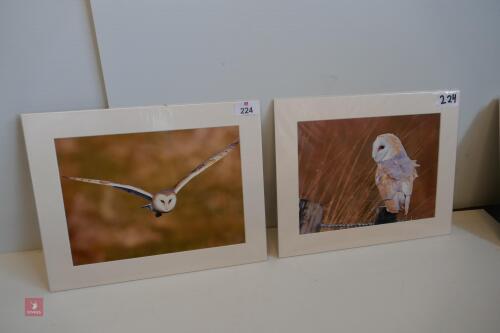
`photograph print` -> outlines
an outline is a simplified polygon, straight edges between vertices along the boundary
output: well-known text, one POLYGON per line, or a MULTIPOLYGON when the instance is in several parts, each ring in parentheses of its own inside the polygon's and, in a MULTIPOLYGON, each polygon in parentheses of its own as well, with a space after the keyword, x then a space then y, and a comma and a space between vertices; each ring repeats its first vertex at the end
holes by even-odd
POLYGON ((238 126, 219 127, 123 134, 61 138, 54 139, 61 184, 72 260, 74 266, 245 243, 241 165, 238 126))
POLYGON ((309 121, 301 121, 297 123, 299 176, 299 222, 300 234, 339 230, 407 221, 415 221, 435 217, 440 128, 440 113, 373 117, 309 121))

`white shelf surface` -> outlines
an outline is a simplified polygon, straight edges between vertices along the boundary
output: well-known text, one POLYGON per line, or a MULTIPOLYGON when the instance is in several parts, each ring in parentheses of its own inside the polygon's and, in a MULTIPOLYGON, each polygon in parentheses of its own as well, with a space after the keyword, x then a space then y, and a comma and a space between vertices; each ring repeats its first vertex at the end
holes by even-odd
POLYGON ((276 229, 269 229, 269 260, 265 262, 103 286, 52 293, 48 292, 45 268, 41 251, 0 254, 0 332, 151 332, 385 332, 489 332, 500 333, 500 226, 483 210, 454 212, 454 223, 452 235, 325 253, 281 259, 276 258, 276 229), (44 317, 24 317, 24 297, 44 297, 44 317))

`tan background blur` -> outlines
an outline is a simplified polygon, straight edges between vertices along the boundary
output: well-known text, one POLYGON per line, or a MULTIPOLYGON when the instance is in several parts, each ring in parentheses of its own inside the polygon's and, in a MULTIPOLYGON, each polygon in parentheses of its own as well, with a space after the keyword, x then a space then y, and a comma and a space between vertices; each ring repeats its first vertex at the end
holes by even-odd
MULTIPOLYGON (((306 199, 322 204, 324 209, 323 224, 344 224, 369 223, 374 220, 378 207, 383 205, 375 183, 376 164, 371 155, 373 142, 378 135, 391 132, 400 138, 410 158, 416 160, 420 167, 416 168, 419 176, 414 182, 413 193, 408 214, 400 213, 397 217, 398 221, 434 217, 435 206, 439 140, 440 114, 427 114, 425 115, 398 116, 301 122, 298 125, 299 165, 299 194, 301 199, 306 199)), ((327 227, 321 231, 333 230, 327 227)))
MULTIPOLYGON (((241 243, 245 243, 240 153, 239 147, 189 182, 177 195, 177 204, 173 211, 158 218, 150 211, 141 207, 148 203, 139 197, 110 187, 61 179, 70 243, 74 265, 86 264, 241 243)), ((238 126, 227 127, 144 133, 59 139, 55 140, 60 175, 106 180, 138 187, 152 193, 172 187, 198 165, 213 154, 221 150, 239 137, 238 126)))

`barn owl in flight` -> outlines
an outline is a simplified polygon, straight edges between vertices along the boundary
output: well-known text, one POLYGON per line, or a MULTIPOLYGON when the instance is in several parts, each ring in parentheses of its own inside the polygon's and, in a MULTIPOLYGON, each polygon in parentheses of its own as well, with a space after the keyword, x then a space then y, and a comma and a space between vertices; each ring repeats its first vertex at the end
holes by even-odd
POLYGON ((182 188, 187 185, 189 181, 223 158, 236 148, 239 143, 239 139, 229 145, 221 151, 213 155, 193 169, 187 176, 182 179, 172 188, 165 189, 158 192, 159 193, 152 194, 142 189, 128 185, 115 183, 109 181, 74 177, 63 176, 63 177, 71 180, 107 186, 124 191, 142 198, 148 201, 149 203, 141 207, 146 208, 155 213, 155 217, 160 217, 163 213, 167 213, 173 210, 176 204, 177 199, 177 195, 182 188))
POLYGON ((375 182, 378 188, 380 194, 385 203, 387 211, 391 213, 396 214, 404 209, 406 216, 409 210, 414 180, 418 177, 416 169, 419 165, 415 161, 410 159, 399 138, 396 135, 389 133, 378 135, 373 144, 372 157, 377 164, 377 168, 375 178, 375 182))

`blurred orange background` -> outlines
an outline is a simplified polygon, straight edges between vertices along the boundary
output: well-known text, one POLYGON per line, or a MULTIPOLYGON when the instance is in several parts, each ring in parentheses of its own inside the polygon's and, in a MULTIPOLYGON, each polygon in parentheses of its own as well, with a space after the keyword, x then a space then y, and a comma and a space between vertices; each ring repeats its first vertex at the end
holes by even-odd
MULTIPOLYGON (((397 215, 397 221, 424 219, 435 216, 435 208, 439 141, 440 114, 425 114, 423 115, 395 116, 299 122, 298 129, 299 169, 299 194, 301 199, 305 199, 321 204, 324 209, 323 224, 367 224, 374 221, 378 206, 383 206, 375 181, 376 163, 372 158, 372 144, 379 134, 392 133, 399 137, 410 159, 416 160, 421 165, 417 169, 418 176, 415 180, 408 216, 402 212, 397 215)), ((333 230, 330 228, 325 228, 320 231, 333 230)))
MULTIPOLYGON (((111 187, 74 181, 61 178, 62 189, 72 255, 74 265, 79 265, 235 244, 245 243, 240 153, 239 146, 225 157, 191 180, 177 195, 177 203, 173 211, 158 218, 150 211, 140 207, 148 202, 136 196, 111 187)), ((85 137, 56 139, 55 143, 60 175, 105 180, 135 186, 152 193, 172 187, 202 162, 239 138, 238 126, 225 127, 85 137)))

